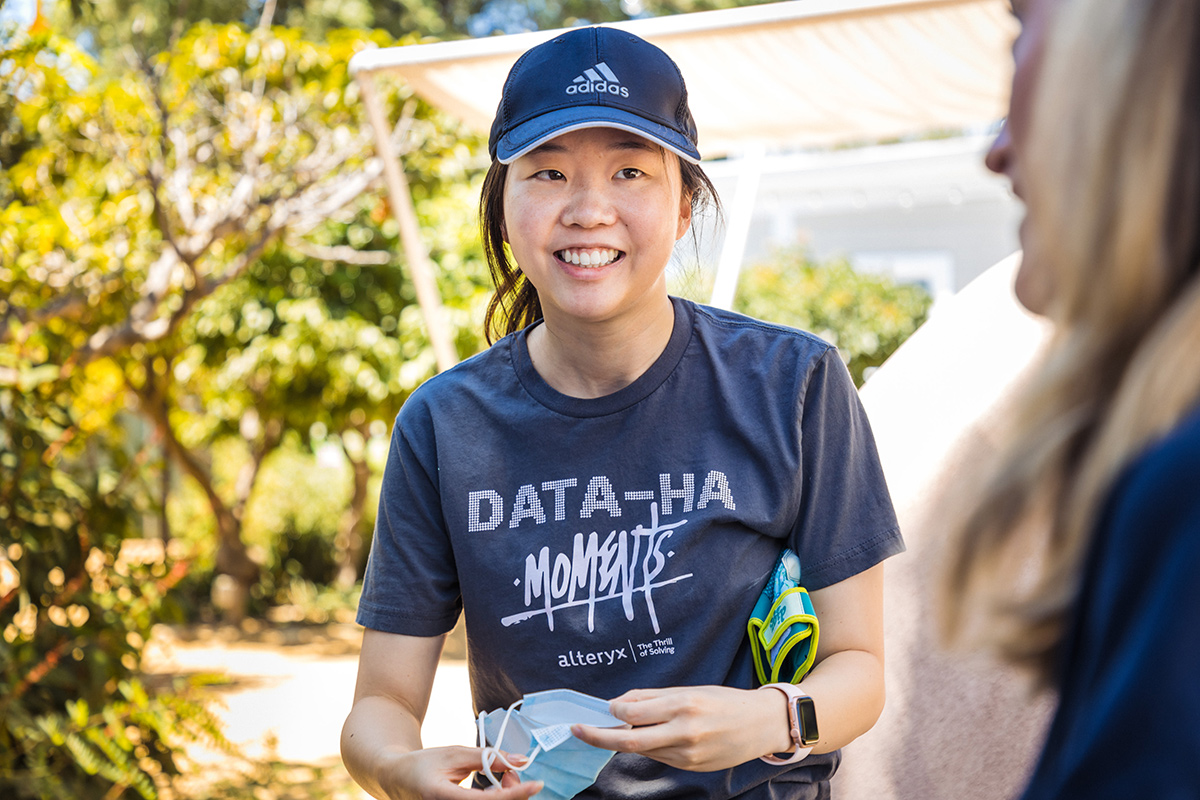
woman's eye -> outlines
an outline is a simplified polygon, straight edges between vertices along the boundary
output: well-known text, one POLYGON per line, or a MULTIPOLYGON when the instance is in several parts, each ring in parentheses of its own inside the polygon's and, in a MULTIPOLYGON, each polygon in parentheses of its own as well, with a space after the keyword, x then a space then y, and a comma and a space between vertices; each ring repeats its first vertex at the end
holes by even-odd
POLYGON ((618 177, 625 179, 634 179, 644 174, 640 169, 634 168, 624 168, 617 173, 618 177))
POLYGON ((559 171, 552 169, 545 169, 535 173, 535 177, 554 181, 565 180, 565 176, 559 171))

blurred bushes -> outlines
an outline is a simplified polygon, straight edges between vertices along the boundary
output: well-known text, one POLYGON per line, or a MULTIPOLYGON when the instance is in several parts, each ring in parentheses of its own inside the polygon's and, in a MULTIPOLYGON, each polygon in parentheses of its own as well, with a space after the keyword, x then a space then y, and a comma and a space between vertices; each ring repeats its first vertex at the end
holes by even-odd
POLYGON ((30 392, 0 388, 0 560, 0 798, 155 798, 164 781, 177 772, 176 750, 190 740, 226 746, 215 719, 201 704, 192 685, 151 695, 137 678, 143 646, 162 611, 164 598, 187 569, 186 561, 174 561, 159 543, 129 538, 141 520, 124 487, 137 463, 101 435, 82 435, 70 402, 69 385, 44 385, 30 392))
POLYGON ((757 318, 805 330, 825 339, 838 348, 856 384, 861 386, 871 369, 879 366, 925 321, 932 303, 930 294, 920 285, 896 283, 888 277, 857 272, 843 258, 816 264, 804 251, 781 251, 768 261, 742 269, 733 309, 757 318))

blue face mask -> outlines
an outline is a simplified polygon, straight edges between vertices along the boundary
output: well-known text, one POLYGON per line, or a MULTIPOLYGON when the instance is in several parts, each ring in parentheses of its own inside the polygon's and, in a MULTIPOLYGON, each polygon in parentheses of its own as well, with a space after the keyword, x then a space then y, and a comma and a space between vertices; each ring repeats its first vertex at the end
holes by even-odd
POLYGON ((546 800, 569 800, 593 783, 615 752, 591 746, 574 737, 569 730, 573 724, 582 724, 597 727, 628 727, 626 723, 609 714, 607 701, 568 689, 558 689, 529 694, 503 712, 480 712, 478 722, 480 746, 484 748, 483 772, 494 786, 501 786, 491 767, 498 760, 526 781, 543 781, 543 788, 537 796, 546 800), (501 754, 500 750, 523 755, 529 760, 519 768, 509 764, 501 754))

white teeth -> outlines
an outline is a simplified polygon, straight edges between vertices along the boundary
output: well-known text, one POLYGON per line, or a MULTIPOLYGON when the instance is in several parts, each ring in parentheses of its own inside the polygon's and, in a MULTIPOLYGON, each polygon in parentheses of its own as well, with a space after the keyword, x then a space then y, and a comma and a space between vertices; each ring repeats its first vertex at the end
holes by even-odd
POLYGON ((606 265, 616 260, 620 256, 620 251, 613 249, 594 249, 590 250, 563 250, 558 252, 558 257, 564 261, 571 264, 585 267, 606 265))

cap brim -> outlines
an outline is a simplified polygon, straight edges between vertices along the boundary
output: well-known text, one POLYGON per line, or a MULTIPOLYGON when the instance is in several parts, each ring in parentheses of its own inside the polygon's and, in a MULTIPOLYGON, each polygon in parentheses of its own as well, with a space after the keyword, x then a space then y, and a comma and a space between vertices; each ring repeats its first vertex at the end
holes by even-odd
POLYGON ((497 143, 496 158, 500 163, 509 164, 535 148, 556 137, 571 131, 594 128, 612 128, 629 132, 653 141, 690 163, 698 164, 701 160, 700 154, 694 145, 675 130, 649 121, 642 117, 618 108, 598 106, 588 107, 573 106, 541 115, 515 127, 497 143))

